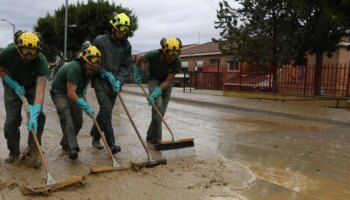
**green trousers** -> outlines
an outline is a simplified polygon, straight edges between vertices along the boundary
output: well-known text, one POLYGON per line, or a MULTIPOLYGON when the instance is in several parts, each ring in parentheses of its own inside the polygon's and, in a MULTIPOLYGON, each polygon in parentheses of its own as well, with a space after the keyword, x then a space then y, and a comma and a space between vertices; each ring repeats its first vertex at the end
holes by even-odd
POLYGON ((82 113, 82 109, 80 108, 73 102, 68 99, 67 95, 53 88, 50 91, 51 97, 56 107, 57 113, 59 117, 60 121, 61 128, 63 133, 63 136, 60 143, 62 147, 65 151, 69 151, 74 149, 78 151, 80 150, 77 140, 77 136, 82 127, 83 122, 82 113))
MULTIPOLYGON (((114 147, 116 142, 115 141, 114 131, 113 129, 111 119, 112 121, 112 110, 116 100, 117 95, 112 89, 110 85, 107 81, 100 78, 95 78, 93 84, 96 94, 96 95, 100 108, 96 119, 101 128, 104 133, 109 147, 114 147)), ((93 138, 94 140, 98 140, 100 139, 100 135, 95 125, 93 125, 90 134, 93 138)))
MULTIPOLYGON (((5 123, 4 128, 4 134, 7 141, 7 146, 10 152, 10 155, 17 156, 20 154, 20 146, 19 148, 20 140, 20 132, 19 128, 22 122, 21 110, 22 108, 22 102, 13 90, 3 81, 4 91, 4 96, 6 115, 5 123)), ((41 138, 46 119, 42 111, 38 117, 38 130, 37 137, 41 145, 41 138)), ((34 86, 25 88, 25 96, 29 104, 33 104, 35 97, 35 84, 34 86)), ((31 133, 28 138, 28 150, 37 153, 34 141, 31 133)))
MULTIPOLYGON (((146 140, 152 143, 156 143, 162 140, 162 120, 161 118, 153 107, 152 108, 152 120, 149 127, 147 132, 147 136, 146 140)), ((173 86, 173 82, 165 90, 164 88, 162 95, 156 98, 155 101, 155 105, 162 115, 163 116, 164 116, 169 102, 173 86)), ((152 93, 153 89, 161 84, 161 81, 154 79, 148 81, 148 89, 150 94, 152 93)))

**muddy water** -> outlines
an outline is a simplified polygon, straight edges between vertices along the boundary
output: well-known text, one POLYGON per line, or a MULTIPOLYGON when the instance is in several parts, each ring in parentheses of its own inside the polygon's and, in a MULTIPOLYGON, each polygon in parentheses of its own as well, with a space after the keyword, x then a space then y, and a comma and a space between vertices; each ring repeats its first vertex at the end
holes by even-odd
POLYGON ((176 118, 183 125, 188 125, 187 130, 194 134, 199 144, 197 150, 209 149, 218 153, 229 159, 242 163, 250 169, 257 177, 256 182, 239 193, 250 199, 350 199, 350 171, 348 170, 350 149, 348 145, 350 141, 349 128, 321 123, 295 120, 251 113, 229 112, 209 109, 203 112, 203 108, 189 107, 178 105, 186 114, 186 119, 170 114, 169 118, 176 118))
MULTIPOLYGON (((138 172, 126 171, 89 175, 90 168, 96 166, 111 166, 111 162, 105 151, 99 151, 91 147, 91 139, 89 132, 93 121, 84 115, 83 127, 78 137, 80 149, 78 161, 70 161, 59 145, 61 131, 57 115, 50 98, 46 93, 45 110, 47 122, 43 139, 43 147, 53 176, 59 180, 75 175, 87 175, 86 185, 79 187, 72 187, 52 194, 48 199, 186 199, 232 200, 237 199, 346 199, 349 195, 349 175, 348 171, 350 150, 347 145, 349 141, 348 128, 281 118, 259 114, 238 112, 229 110, 207 108, 203 106, 184 105, 171 102, 165 118, 178 138, 195 137, 195 151, 178 151, 174 154, 150 152, 154 158, 165 156, 169 159, 168 165, 142 170, 138 172), (196 156, 178 158, 180 155, 192 155, 196 156)), ((19 192, 19 186, 40 184, 44 181, 42 172, 23 163, 9 165, 0 160, 0 199, 27 199, 19 192)), ((119 162, 144 161, 147 157, 118 99, 113 112, 113 124, 117 141, 123 150, 116 157, 119 162)), ((150 120, 151 114, 144 97, 123 94, 124 99, 144 139, 150 120)), ((0 135, 0 159, 4 159, 8 153, 3 135, 0 135)), ((24 121, 21 127, 21 149, 25 149, 26 134, 24 121)), ((98 109, 93 93, 90 89, 88 100, 98 109)), ((3 108, 0 112, 0 129, 3 129, 5 112, 3 108)), ((164 126, 164 139, 170 138, 164 126)), ((2 108, 4 102, 0 102, 2 108)))

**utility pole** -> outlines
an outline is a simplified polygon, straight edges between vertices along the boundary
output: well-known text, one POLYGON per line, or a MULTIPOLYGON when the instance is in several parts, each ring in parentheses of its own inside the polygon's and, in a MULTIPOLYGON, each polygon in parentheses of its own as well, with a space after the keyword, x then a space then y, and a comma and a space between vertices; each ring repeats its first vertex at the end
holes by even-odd
POLYGON ((200 44, 200 30, 198 33, 198 44, 200 44))
POLYGON ((67 54, 66 56, 67 52, 67 36, 68 20, 68 0, 66 0, 65 3, 65 17, 64 32, 64 52, 63 59, 64 61, 67 57, 66 58, 67 54))

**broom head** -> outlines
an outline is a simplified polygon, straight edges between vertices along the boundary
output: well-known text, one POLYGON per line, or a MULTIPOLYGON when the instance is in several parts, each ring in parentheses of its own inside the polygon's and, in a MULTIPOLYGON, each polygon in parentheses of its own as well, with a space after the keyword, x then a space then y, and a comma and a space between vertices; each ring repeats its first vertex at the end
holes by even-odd
POLYGON ((141 169, 142 168, 147 167, 145 168, 150 168, 160 165, 165 165, 167 164, 167 160, 165 159, 158 159, 156 160, 152 160, 141 162, 131 162, 131 168, 135 171, 137 171, 141 169))
POLYGON ((161 141, 157 144, 154 145, 154 149, 157 151, 162 151, 178 149, 194 147, 194 139, 192 138, 184 138, 186 139, 173 140, 169 140, 161 141))
POLYGON ((105 167, 95 167, 90 169, 90 174, 105 172, 116 171, 118 171, 130 169, 130 165, 128 164, 121 164, 120 167, 115 167, 111 166, 105 167))
POLYGON ((85 181, 86 177, 84 176, 72 176, 64 180, 59 183, 51 185, 47 185, 45 184, 34 187, 20 187, 20 189, 23 195, 35 195, 33 194, 49 195, 51 191, 52 192, 56 191, 69 186, 76 185, 83 185, 85 181))

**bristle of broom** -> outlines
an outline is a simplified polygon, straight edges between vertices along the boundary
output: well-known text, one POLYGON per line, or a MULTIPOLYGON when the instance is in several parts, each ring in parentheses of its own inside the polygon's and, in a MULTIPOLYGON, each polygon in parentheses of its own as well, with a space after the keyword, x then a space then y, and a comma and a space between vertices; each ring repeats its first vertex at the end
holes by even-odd
POLYGON ((186 141, 182 140, 170 141, 162 141, 159 143, 154 145, 155 150, 158 151, 164 151, 169 150, 180 149, 194 147, 194 143, 193 138, 192 140, 188 140, 186 141))
POLYGON ((182 149, 177 149, 164 151, 160 152, 162 153, 162 157, 168 160, 177 159, 177 158, 190 157, 195 155, 195 148, 186 148, 182 149))
POLYGON ((190 147, 194 147, 194 143, 193 138, 189 138, 185 139, 182 139, 173 141, 173 140, 162 141, 158 144, 154 144, 154 148, 156 151, 160 151, 162 152, 162 156, 168 160, 184 157, 188 157, 196 155, 195 154, 195 149, 190 147))
POLYGON ((165 159, 157 159, 159 160, 154 160, 142 162, 131 162, 131 168, 135 171, 137 171, 141 169, 142 168, 147 167, 145 168, 150 168, 160 165, 165 165, 167 164, 167 160, 165 159))

